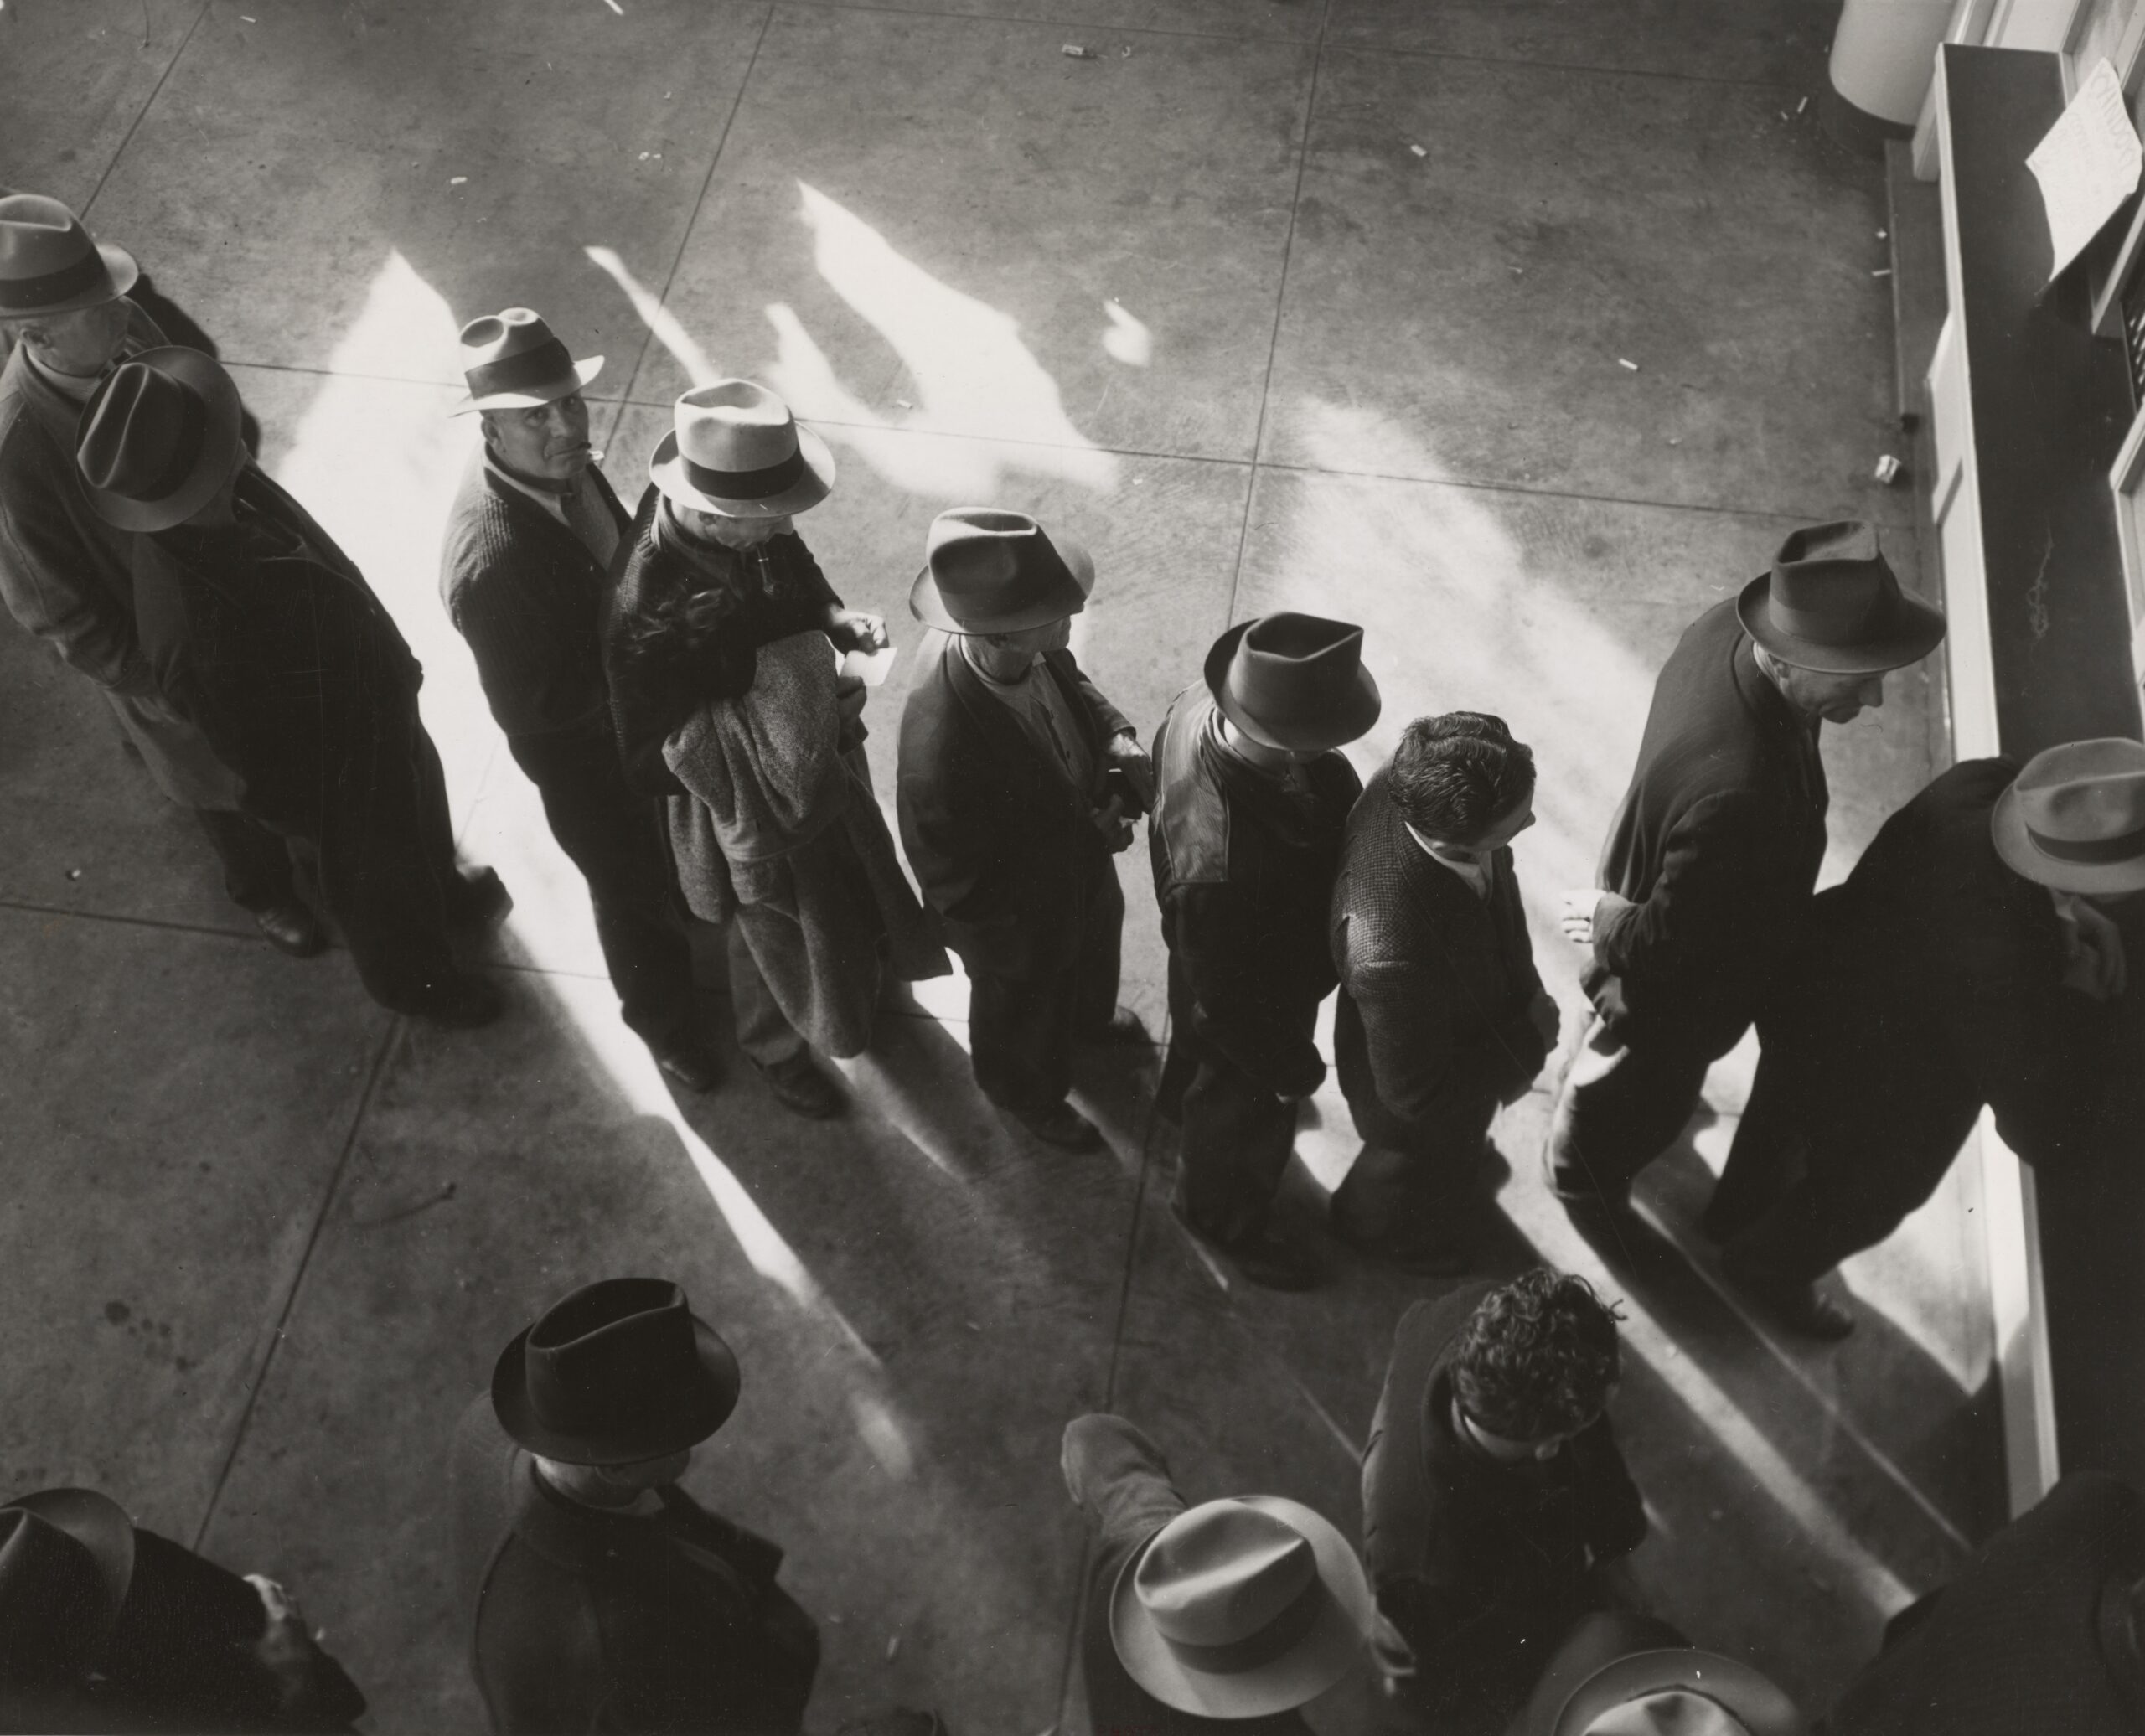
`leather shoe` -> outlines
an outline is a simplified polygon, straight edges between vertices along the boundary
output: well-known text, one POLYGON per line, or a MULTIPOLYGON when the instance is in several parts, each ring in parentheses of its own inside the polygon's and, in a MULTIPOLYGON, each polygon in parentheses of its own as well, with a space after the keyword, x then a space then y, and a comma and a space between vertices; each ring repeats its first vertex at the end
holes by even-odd
POLYGON ((651 1051, 661 1071, 690 1093, 703 1094, 713 1089, 719 1082, 722 1073, 718 1061, 705 1039, 687 1038, 659 1046, 651 1046, 651 1051))
POLYGON ((802 1118, 817 1120, 833 1119, 840 1113, 845 1101, 839 1088, 819 1069, 808 1052, 802 1052, 769 1067, 753 1060, 752 1064, 781 1106, 802 1118))
POLYGON ((443 982, 430 999, 411 1010, 413 1015, 446 1028, 472 1029, 486 1026, 498 1019, 504 1010, 504 997, 496 984, 485 977, 463 972, 443 982))
POLYGON ((256 925, 271 946, 292 957, 302 958, 314 957, 327 949, 327 938, 319 919, 308 907, 293 899, 254 912, 256 925))
POLYGON ((1269 1224, 1248 1237, 1225 1243, 1204 1232, 1186 1217, 1174 1200, 1169 1207, 1179 1223, 1196 1239, 1220 1254, 1249 1284, 1281 1292, 1302 1292, 1316 1287, 1325 1277, 1311 1250, 1286 1237, 1269 1224))
POLYGON ((1813 1283, 1781 1279, 1729 1257, 1722 1262, 1722 1274, 1739 1295, 1768 1320, 1798 1335, 1826 1341, 1842 1341, 1854 1330, 1857 1322, 1852 1310, 1819 1291, 1813 1283))
POLYGON ((1100 1150, 1105 1143, 1099 1130, 1067 1101, 1062 1100, 1041 1111, 1006 1110, 1007 1114, 1036 1139, 1053 1147, 1072 1152, 1090 1152, 1100 1150))
POLYGON ((1083 1036, 1081 1041, 1092 1046, 1148 1046, 1154 1041, 1139 1015, 1129 1008, 1119 1006, 1104 1026, 1083 1036))
POLYGON ((486 866, 466 876, 457 872, 442 889, 448 923, 459 927, 478 927, 500 920, 512 907, 512 898, 495 870, 486 866))

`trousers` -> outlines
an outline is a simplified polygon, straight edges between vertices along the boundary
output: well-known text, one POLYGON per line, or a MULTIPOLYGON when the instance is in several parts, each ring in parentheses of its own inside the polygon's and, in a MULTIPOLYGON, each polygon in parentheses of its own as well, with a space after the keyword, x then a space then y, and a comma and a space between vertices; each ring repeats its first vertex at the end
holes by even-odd
POLYGON ((1709 1066, 1733 1046, 1739 1031, 1723 1044, 1718 1030, 1693 1034, 1672 1026, 1622 1021, 1614 1031, 1597 1010, 1558 1095, 1549 1139, 1552 1181, 1560 1193, 1620 1197, 1634 1177, 1675 1140, 1698 1108, 1709 1066))
POLYGON ((659 806, 628 786, 608 722, 601 720, 591 729, 508 737, 512 757, 539 790, 551 834, 588 886, 599 941, 626 1025, 646 1041, 657 1046, 685 1037, 698 1023, 689 939, 676 896, 659 806))
POLYGON ((295 894, 288 845, 281 835, 254 816, 237 810, 196 808, 191 811, 221 864, 226 892, 234 903, 256 913, 294 901, 295 894))
POLYGON ((1077 954, 1071 964, 1055 971, 1018 978, 974 970, 969 976, 970 1042, 973 1071, 979 1088, 990 1101, 1014 1112, 1042 1112, 1064 1101, 1069 1089, 1074 1041, 1106 1030, 1115 1009, 1119 985, 1124 901, 1112 860, 1097 860, 1078 888, 1078 908, 1070 915, 1078 934, 1077 954))

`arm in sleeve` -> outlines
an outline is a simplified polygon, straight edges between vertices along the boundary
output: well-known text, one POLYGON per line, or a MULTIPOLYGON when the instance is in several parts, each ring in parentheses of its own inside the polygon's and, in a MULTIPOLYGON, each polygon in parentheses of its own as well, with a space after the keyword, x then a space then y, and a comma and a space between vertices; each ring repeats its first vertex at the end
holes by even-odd
POLYGON ((1370 1067, 1379 1099, 1391 1113, 1405 1120, 1420 1119, 1456 1088, 1501 1099, 1531 1082, 1545 1058, 1538 1034, 1526 1020, 1524 1031, 1507 1025, 1461 1041, 1455 1004, 1466 991, 1444 963, 1381 962, 1356 971, 1348 987, 1363 1022, 1370 1067))
POLYGON ((1677 821, 1667 840, 1661 871, 1646 899, 1619 909, 1595 928, 1595 953, 1602 965, 1615 975, 1701 986, 1739 979, 1765 984, 1801 937, 1811 889, 1796 883, 1792 855, 1761 809, 1740 795, 1723 795, 1701 800, 1677 821))
POLYGON ((919 732, 909 730, 905 715, 903 746, 897 774, 897 815, 904 850, 926 902, 948 920, 977 928, 1014 922, 1018 912, 1006 876, 989 873, 993 830, 977 773, 958 756, 949 761, 935 758, 921 747, 911 748, 919 732))
POLYGON ((541 634, 530 632, 526 607, 514 596, 510 585, 497 582, 498 574, 478 574, 466 582, 454 594, 452 620, 469 647, 492 715, 504 732, 514 733, 519 711, 553 679, 555 658, 541 634))
POLYGON ((1309 1096, 1324 1082, 1326 1069, 1311 1036, 1270 1013, 1254 966, 1264 943, 1241 907, 1242 896, 1225 883, 1186 885, 1175 889, 1165 912, 1172 950, 1197 1002, 1199 1036, 1216 1046, 1235 1066, 1281 1096, 1309 1096))
POLYGON ((1172 1483, 1160 1449, 1140 1430, 1124 1418, 1106 1413, 1088 1413, 1067 1425, 1062 1439, 1061 1468, 1073 1503, 1099 1524, 1101 1553, 1143 1539, 1186 1509, 1186 1503, 1172 1483))
POLYGON ((1572 1443, 1586 1480, 1589 1546, 1596 1565, 1630 1554, 1647 1535, 1648 1522, 1642 1499, 1626 1467, 1606 1416, 1600 1418, 1572 1443))
MULTIPOLYGON (((132 696, 156 691, 152 671, 138 645, 131 618, 89 577, 90 555, 55 488, 20 488, 0 491, 0 589, 9 611, 23 628, 51 646, 66 664, 106 689, 132 696)), ((0 469, 23 457, 0 450, 0 469)), ((10 441, 22 437, 19 428, 11 433, 10 441)))
POLYGON ((1138 736, 1135 726, 1104 695, 1067 651, 1067 660, 1072 665, 1080 697, 1096 720, 1104 741, 1119 734, 1138 736))

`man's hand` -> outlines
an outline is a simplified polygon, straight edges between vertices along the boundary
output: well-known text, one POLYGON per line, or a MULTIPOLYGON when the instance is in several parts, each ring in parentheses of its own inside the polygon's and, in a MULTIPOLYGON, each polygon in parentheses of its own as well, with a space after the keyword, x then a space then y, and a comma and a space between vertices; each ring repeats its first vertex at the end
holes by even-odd
POLYGON ((1615 911, 1629 907, 1630 902, 1619 895, 1600 888, 1569 889, 1562 895, 1558 925, 1568 939, 1583 947, 1593 946, 1597 927, 1615 911))
POLYGON ((838 608, 830 611, 825 632, 837 649, 871 653, 886 648, 892 642, 883 617, 862 612, 838 608))
POLYGON ((1529 1016, 1541 1038, 1545 1051, 1553 1051, 1556 1046, 1560 1025, 1559 1010, 1555 1000, 1545 992, 1538 991, 1530 1005, 1529 1016))
POLYGON ((1120 799, 1113 794, 1103 807, 1089 809, 1088 817, 1104 837, 1113 854, 1120 853, 1129 846, 1134 838, 1134 828, 1124 813, 1120 799))
POLYGON ((2127 986, 2127 961, 2120 931, 2106 916, 2081 898, 2071 907, 2077 921, 2078 952, 2070 961, 2062 979, 2065 985, 2102 1002, 2122 996, 2127 986))
POLYGON ((860 719, 866 703, 867 690, 862 680, 857 677, 837 675, 836 700, 839 716, 844 722, 854 722, 860 719))
POLYGON ((1140 812, 1151 812, 1155 804, 1155 783, 1152 760, 1145 749, 1129 732, 1112 736, 1106 747, 1109 767, 1124 771, 1140 812))

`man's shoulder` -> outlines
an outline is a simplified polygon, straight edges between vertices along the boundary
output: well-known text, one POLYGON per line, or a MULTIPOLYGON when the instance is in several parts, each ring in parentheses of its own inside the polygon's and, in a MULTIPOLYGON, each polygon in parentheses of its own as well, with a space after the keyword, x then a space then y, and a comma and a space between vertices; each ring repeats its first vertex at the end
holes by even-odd
POLYGON ((1159 736, 1156 809, 1149 823, 1168 864, 1168 879, 1172 886, 1223 885, 1228 880, 1230 825, 1228 798, 1209 762, 1204 742, 1214 703, 1203 685, 1196 685, 1180 694, 1167 709, 1159 736))

